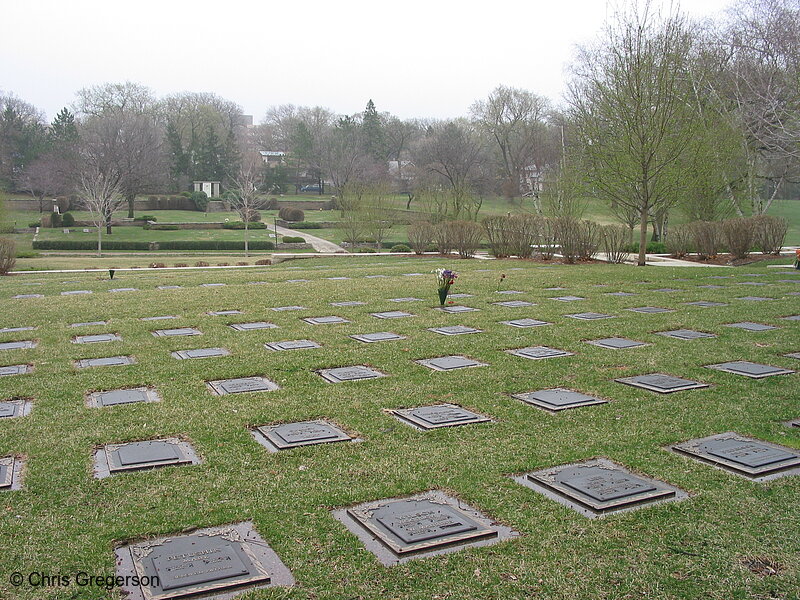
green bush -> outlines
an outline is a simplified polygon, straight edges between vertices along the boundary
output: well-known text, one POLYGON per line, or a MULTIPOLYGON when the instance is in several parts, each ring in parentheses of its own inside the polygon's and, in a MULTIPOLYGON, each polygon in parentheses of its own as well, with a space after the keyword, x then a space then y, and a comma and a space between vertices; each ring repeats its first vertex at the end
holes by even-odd
MULTIPOLYGON (((32 243, 33 250, 96 250, 97 246, 96 241, 90 240, 40 240, 32 243)), ((149 250, 149 242, 127 241, 109 241, 103 240, 103 250, 141 250, 145 251, 149 250)))
MULTIPOLYGON (((235 251, 240 250, 244 250, 244 241, 214 241, 210 240, 198 241, 194 240, 190 241, 169 241, 159 242, 159 248, 162 250, 230 250, 235 251)), ((249 250, 270 250, 274 249, 274 243, 270 241, 249 241, 249 250)))
POLYGON ((208 197, 206 193, 202 191, 192 192, 190 197, 195 205, 196 210, 203 212, 205 212, 207 208, 208 204, 208 197))
POLYGON ((393 246, 392 246, 390 250, 392 252, 404 253, 408 253, 412 252, 412 249, 408 246, 404 244, 397 244, 393 246))
POLYGON ((170 224, 158 224, 154 225, 149 225, 147 229, 153 230, 176 231, 181 229, 180 225, 170 224))
POLYGON ((51 215, 51 227, 56 228, 57 228, 61 227, 62 221, 62 216, 61 214, 56 212, 52 212, 51 215))
POLYGON ((74 227, 75 223, 75 220, 72 214, 67 212, 62 215, 62 223, 63 227, 74 227))
POLYGON ((37 258, 41 255, 37 252, 29 251, 18 251, 16 255, 17 258, 37 258))
POLYGON ((35 221, 28 224, 29 229, 30 228, 34 228, 42 226, 41 225, 41 221, 35 221))
POLYGON ((11 234, 15 233, 15 229, 13 225, 0 225, 0 234, 11 234))
POLYGON ((192 192, 187 191, 183 191, 178 194, 182 197, 187 198, 191 198, 192 196, 192 192))
POLYGON ((315 229, 323 229, 323 223, 313 222, 299 222, 294 224, 291 228, 300 230, 315 229))
POLYGON ((298 208, 284 207, 279 210, 278 217, 283 220, 293 222, 299 222, 304 221, 304 212, 298 208))
POLYGON ((377 249, 370 247, 360 247, 362 248, 358 248, 357 252, 360 253, 378 253, 377 249))
POLYGON ((135 217, 134 216, 134 221, 145 221, 145 222, 149 221, 156 222, 157 220, 156 216, 150 215, 143 215, 135 217))
POLYGON ((304 243, 307 241, 303 238, 298 236, 285 236, 281 239, 283 243, 304 243))
MULTIPOLYGON (((239 230, 245 230, 245 223, 241 221, 235 221, 233 222, 226 222, 222 225, 224 229, 239 230)), ((259 222, 250 222, 247 229, 266 229, 267 227, 265 223, 259 222)))

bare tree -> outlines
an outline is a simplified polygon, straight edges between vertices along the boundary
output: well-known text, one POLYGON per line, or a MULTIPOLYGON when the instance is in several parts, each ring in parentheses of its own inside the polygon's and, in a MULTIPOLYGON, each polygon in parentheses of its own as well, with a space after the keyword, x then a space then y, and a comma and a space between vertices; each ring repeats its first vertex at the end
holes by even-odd
POLYGON ((78 92, 77 110, 83 117, 82 137, 84 142, 84 152, 109 180, 114 180, 128 202, 128 217, 133 219, 135 196, 160 183, 163 175, 162 134, 154 97, 149 89, 137 84, 127 82, 123 84, 109 84, 83 89, 78 92))
POLYGON ((493 140, 497 154, 497 164, 503 183, 503 189, 509 193, 512 198, 519 195, 521 182, 525 179, 525 169, 534 165, 541 173, 551 163, 557 161, 557 156, 547 156, 553 148, 549 141, 547 117, 550 108, 548 100, 525 90, 500 85, 488 97, 473 104, 470 111, 479 126, 493 140))
POLYGON ((611 203, 635 209, 639 216, 639 265, 645 265, 648 223, 653 213, 676 200, 679 188, 678 160, 691 141, 694 114, 691 110, 685 83, 691 36, 683 16, 674 13, 664 17, 652 13, 649 3, 641 9, 633 8, 630 14, 620 16, 617 24, 607 26, 603 42, 592 50, 583 49, 578 61, 570 90, 570 104, 588 171, 588 177, 598 194, 611 203))
POLYGON ((90 167, 81 174, 78 192, 81 198, 83 206, 90 214, 90 219, 97 230, 97 257, 102 256, 102 229, 109 223, 114 212, 121 207, 125 200, 116 181, 99 170, 90 167))
POLYGON ((230 182, 229 191, 233 192, 230 198, 231 205, 238 213, 244 224, 244 250, 245 256, 249 256, 249 222, 256 220, 256 213, 263 206, 265 198, 259 194, 259 185, 262 174, 260 156, 251 154, 244 159, 238 172, 229 178, 230 182))

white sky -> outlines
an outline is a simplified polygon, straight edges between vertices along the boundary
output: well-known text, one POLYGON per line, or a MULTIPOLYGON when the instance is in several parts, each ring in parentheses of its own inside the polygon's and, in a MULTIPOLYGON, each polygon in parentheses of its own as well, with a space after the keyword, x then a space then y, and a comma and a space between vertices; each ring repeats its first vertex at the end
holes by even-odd
MULTIPOLYGON (((598 34, 607 13, 607 0, 326 0, 320 1, 298 0, 140 0, 125 2, 118 0, 4 0, 2 10, 4 25, 0 48, 0 90, 13 93, 46 112, 49 121, 61 107, 73 103, 77 89, 107 82, 133 81, 150 87, 159 96, 182 91, 209 91, 238 103, 259 123, 270 104, 324 105, 339 113, 358 113, 372 97, 379 111, 389 111, 402 118, 421 117, 445 118, 466 115, 469 106, 500 84, 528 89, 558 102, 564 90, 565 70, 576 45, 590 41, 598 34)), ((733 0, 683 0, 680 7, 694 17, 715 16, 733 0)))

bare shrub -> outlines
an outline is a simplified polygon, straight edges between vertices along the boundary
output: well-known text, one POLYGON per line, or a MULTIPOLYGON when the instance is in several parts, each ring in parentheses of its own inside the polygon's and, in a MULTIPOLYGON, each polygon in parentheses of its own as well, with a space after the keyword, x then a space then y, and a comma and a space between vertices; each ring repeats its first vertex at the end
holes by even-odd
POLYGON ((434 228, 434 232, 433 239, 440 254, 450 254, 454 247, 454 241, 452 238, 452 231, 450 227, 448 227, 448 222, 443 222, 438 224, 434 228))
POLYGON ((580 221, 574 217, 562 216, 554 219, 555 237, 560 248, 560 252, 566 262, 572 264, 579 258, 582 233, 582 226, 580 221))
POLYGON ((678 258, 682 258, 691 252, 693 237, 691 228, 687 225, 679 225, 671 229, 666 239, 666 248, 668 253, 673 257, 678 258))
POLYGON ((13 270, 16 262, 16 244, 11 238, 0 238, 0 275, 8 275, 9 272, 13 270))
POLYGON ((269 259, 260 259, 255 262, 256 265, 271 265, 272 263, 273 262, 269 259))
POLYGON ((732 256, 736 259, 743 259, 749 256, 753 243, 755 224, 753 218, 732 218, 722 222, 722 229, 725 241, 732 256))
POLYGON ((203 261, 197 261, 194 266, 197 267, 207 267, 211 265, 207 262, 203 261))
POLYGON ((630 254, 626 250, 629 238, 629 231, 627 227, 615 225, 609 225, 602 228, 601 233, 603 250, 606 253, 608 262, 619 264, 623 263, 629 258, 630 254))
POLYGON ((509 218, 509 230, 508 241, 510 253, 521 258, 530 258, 534 251, 534 246, 537 242, 540 236, 541 229, 544 218, 537 215, 516 215, 509 218))
POLYGON ((409 242, 415 253, 419 255, 423 254, 433 241, 435 233, 435 229, 434 225, 427 221, 415 221, 408 226, 407 233, 409 242))
POLYGON ((581 260, 592 260, 596 255, 601 241, 600 226, 593 221, 583 220, 580 224, 578 243, 578 255, 581 260))
POLYGON ((166 268, 166 264, 162 262, 154 262, 149 265, 150 268, 166 268))
POLYGON ((186 263, 176 263, 175 262, 174 267, 179 268, 183 268, 188 267, 188 264, 186 263))
POLYGON ((509 240, 509 217, 501 216, 489 217, 483 220, 483 226, 489 243, 491 254, 497 258, 504 258, 511 255, 511 250, 509 240))
POLYGON ((216 264, 218 265, 216 266, 229 266, 229 263, 225 262, 221 262, 216 264))
POLYGON ((751 218, 754 222, 754 245, 764 254, 779 255, 785 239, 788 229, 788 221, 783 218, 765 215, 762 215, 751 218))
POLYGON ((239 266, 249 266, 249 263, 247 262, 241 261, 243 262, 237 262, 236 265, 239 266))
POLYGON ((449 236, 455 249, 458 253, 460 258, 468 258, 474 255, 480 244, 483 238, 484 230, 481 225, 473 221, 452 221, 443 225, 449 229, 449 236))
POLYGON ((543 260, 552 260, 558 247, 558 229, 554 220, 549 218, 543 218, 540 223, 540 232, 538 244, 538 250, 540 255, 543 260))
POLYGON ((722 241, 722 229, 719 222, 711 221, 698 221, 690 224, 689 226, 692 233, 693 245, 700 258, 706 259, 711 258, 715 258, 719 252, 722 241))

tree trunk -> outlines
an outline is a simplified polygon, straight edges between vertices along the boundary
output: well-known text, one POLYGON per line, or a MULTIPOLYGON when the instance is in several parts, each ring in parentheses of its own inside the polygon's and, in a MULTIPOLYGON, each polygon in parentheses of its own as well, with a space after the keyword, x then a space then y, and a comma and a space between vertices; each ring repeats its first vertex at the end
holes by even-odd
POLYGON ((97 252, 97 256, 100 257, 102 256, 102 227, 98 225, 97 229, 98 233, 98 241, 97 252))
POLYGON ((112 216, 110 215, 106 217, 106 234, 111 236, 112 232, 112 216))
POLYGON ((134 216, 134 212, 135 194, 127 197, 126 198, 128 206, 128 218, 133 220, 134 216))
POLYGON ((648 212, 647 208, 642 208, 640 215, 640 225, 639 248, 638 259, 637 266, 646 266, 646 254, 647 238, 648 212))
MULTIPOLYGON (((245 218, 244 241, 244 245, 245 257, 249 257, 249 239, 248 241, 249 226, 248 228, 249 223, 247 218, 245 218)), ((249 210, 248 212, 247 214, 249 214, 249 210)))

